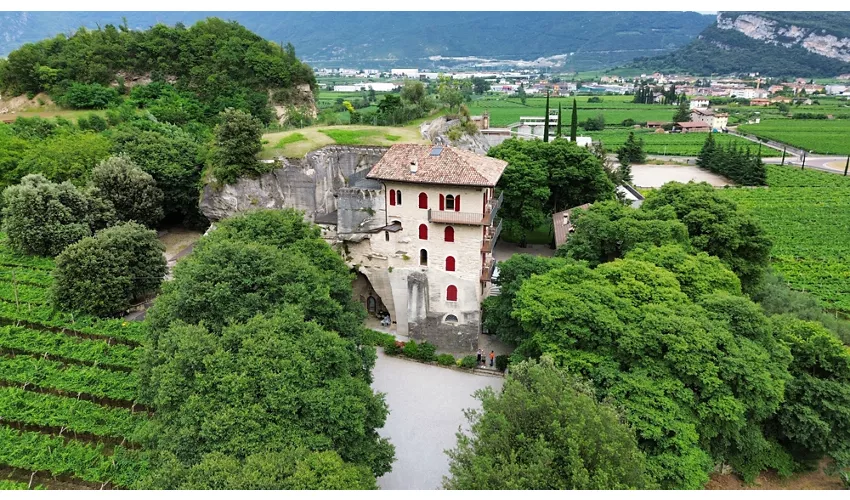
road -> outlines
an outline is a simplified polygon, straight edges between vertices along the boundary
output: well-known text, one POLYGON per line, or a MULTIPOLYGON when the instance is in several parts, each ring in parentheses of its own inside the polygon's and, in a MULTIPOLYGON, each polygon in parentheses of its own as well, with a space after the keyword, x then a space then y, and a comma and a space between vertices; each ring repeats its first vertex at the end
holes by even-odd
POLYGON ((472 397, 472 393, 481 388, 488 387, 500 388, 504 381, 502 377, 477 375, 384 355, 379 349, 377 362, 373 372, 374 380, 372 387, 377 391, 385 393, 390 412, 384 427, 379 430, 380 435, 389 438, 396 448, 396 459, 391 472, 377 479, 381 489, 396 490, 414 489, 427 490, 440 489, 443 476, 448 474, 448 458, 443 451, 456 447, 455 435, 460 427, 468 428, 462 410, 479 406, 479 402, 472 397))

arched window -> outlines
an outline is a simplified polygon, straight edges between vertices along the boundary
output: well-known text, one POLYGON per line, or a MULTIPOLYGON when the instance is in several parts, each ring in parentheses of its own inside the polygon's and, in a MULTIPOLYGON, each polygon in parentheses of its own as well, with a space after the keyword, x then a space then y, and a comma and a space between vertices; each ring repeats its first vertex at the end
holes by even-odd
POLYGON ((425 266, 429 265, 428 264, 428 253, 426 249, 421 249, 420 252, 420 265, 425 266))
POLYGON ((419 202, 418 202, 420 210, 421 209, 427 209, 428 207, 428 198, 426 193, 422 192, 421 191, 418 198, 419 202))
POLYGON ((445 270, 448 271, 455 271, 455 258, 449 255, 446 259, 445 266, 445 270))
POLYGON ((392 207, 396 205, 396 194, 395 190, 390 190, 389 193, 389 203, 392 207))
POLYGON ((397 190, 396 193, 396 200, 398 205, 401 205, 402 203, 402 194, 400 190, 397 190))
POLYGON ((452 226, 447 226, 444 231, 444 240, 447 242, 454 242, 454 230, 452 226))
POLYGON ((445 323, 457 323, 458 321, 458 317, 452 314, 450 314, 446 316, 444 320, 445 323))
POLYGON ((455 199, 453 195, 447 195, 445 199, 445 210, 452 211, 450 210, 455 210, 455 199))
POLYGON ((455 211, 460 211, 460 195, 457 195, 455 198, 454 207, 455 211))
POLYGON ((440 194, 439 197, 439 210, 441 210, 441 211, 445 210, 445 198, 443 194, 440 194))
POLYGON ((456 286, 450 284, 447 288, 447 292, 446 297, 447 301, 453 301, 453 302, 457 301, 457 290, 456 286))
POLYGON ((423 224, 422 223, 419 227, 419 239, 423 240, 427 240, 428 238, 428 229, 427 225, 423 224))

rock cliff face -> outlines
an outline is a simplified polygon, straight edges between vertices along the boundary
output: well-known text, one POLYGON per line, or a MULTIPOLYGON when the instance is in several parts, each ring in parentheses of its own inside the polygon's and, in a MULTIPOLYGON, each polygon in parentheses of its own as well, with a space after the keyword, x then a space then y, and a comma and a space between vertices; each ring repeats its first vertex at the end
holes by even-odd
POLYGON ((242 178, 235 184, 227 185, 217 189, 207 184, 201 194, 200 209, 209 220, 216 221, 239 212, 262 208, 296 208, 304 211, 310 220, 338 209, 337 197, 340 189, 350 184, 352 179, 360 179, 383 155, 388 148, 367 146, 328 146, 307 154, 304 159, 283 159, 278 161, 279 167, 272 171, 256 178, 242 178))
POLYGON ((442 116, 430 122, 423 123, 420 127, 420 132, 423 138, 430 141, 434 144, 439 144, 452 146, 471 151, 480 154, 486 154, 491 146, 485 136, 479 132, 473 135, 465 134, 459 139, 455 141, 450 140, 448 136, 448 131, 451 127, 460 123, 458 119, 448 120, 442 116))
POLYGON ((818 55, 840 60, 850 63, 850 38, 841 34, 828 33, 824 28, 819 29, 811 27, 798 26, 792 22, 786 23, 755 14, 720 13, 717 17, 717 28, 724 30, 735 30, 752 39, 788 48, 798 46, 818 55))

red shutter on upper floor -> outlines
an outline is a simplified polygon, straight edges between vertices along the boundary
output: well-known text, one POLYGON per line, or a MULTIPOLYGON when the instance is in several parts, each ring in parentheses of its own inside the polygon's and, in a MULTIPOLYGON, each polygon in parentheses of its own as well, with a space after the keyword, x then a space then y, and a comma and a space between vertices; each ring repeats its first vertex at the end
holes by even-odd
POLYGON ((389 193, 389 203, 391 206, 395 206, 396 205, 395 190, 390 190, 389 193))
POLYGON ((447 226, 445 229, 444 240, 447 242, 454 242, 454 230, 452 226, 447 226))
POLYGON ((445 198, 443 194, 440 194, 439 197, 439 210, 443 211, 444 210, 445 202, 445 198))
POLYGON ((419 195, 419 208, 422 209, 427 209, 428 207, 428 198, 426 193, 422 192, 419 195))
POLYGON ((456 195, 455 198, 455 204, 454 202, 455 207, 455 211, 460 211, 460 195, 456 195))
POLYGON ((447 301, 457 301, 457 290, 456 286, 450 284, 447 288, 447 301))
POLYGON ((427 240, 428 238, 428 229, 427 225, 423 224, 422 223, 419 227, 419 239, 423 240, 427 240))
POLYGON ((445 267, 446 271, 455 271, 455 258, 449 255, 446 259, 445 267))

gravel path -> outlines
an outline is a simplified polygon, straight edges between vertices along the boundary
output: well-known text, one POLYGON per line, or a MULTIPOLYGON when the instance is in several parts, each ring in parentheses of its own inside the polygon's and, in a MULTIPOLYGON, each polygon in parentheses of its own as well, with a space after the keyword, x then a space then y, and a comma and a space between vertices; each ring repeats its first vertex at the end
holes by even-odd
POLYGON ((440 488, 443 475, 448 475, 448 458, 443 451, 456 446, 455 434, 460 426, 467 428, 463 410, 478 405, 472 394, 477 389, 489 386, 500 388, 504 379, 500 377, 476 375, 384 355, 379 349, 372 387, 377 391, 385 393, 390 412, 384 428, 379 431, 382 436, 389 438, 396 448, 396 461, 391 472, 378 479, 379 486, 383 489, 410 489, 431 490, 440 488))

